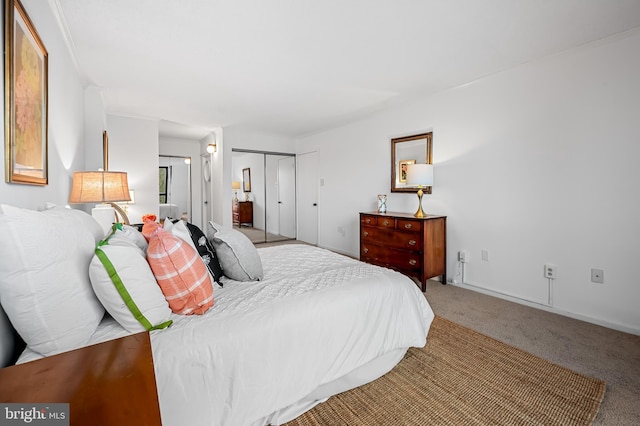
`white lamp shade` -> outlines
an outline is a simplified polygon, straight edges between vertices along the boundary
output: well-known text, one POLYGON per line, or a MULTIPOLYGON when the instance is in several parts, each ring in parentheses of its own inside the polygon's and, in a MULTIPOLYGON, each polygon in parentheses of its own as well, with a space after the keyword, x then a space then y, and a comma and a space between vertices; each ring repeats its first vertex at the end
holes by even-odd
POLYGON ((241 183, 238 181, 233 181, 232 184, 232 189, 235 190, 239 190, 241 187, 241 183))
POLYGON ((407 167, 407 173, 406 182, 408 186, 432 186, 434 181, 433 176, 433 164, 408 164, 407 167))

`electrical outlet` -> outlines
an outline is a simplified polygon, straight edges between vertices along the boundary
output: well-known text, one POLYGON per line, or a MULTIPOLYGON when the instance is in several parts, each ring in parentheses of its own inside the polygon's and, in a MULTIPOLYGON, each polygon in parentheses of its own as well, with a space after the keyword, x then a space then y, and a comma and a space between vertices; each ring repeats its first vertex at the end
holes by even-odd
POLYGON ((469 262, 469 252, 466 250, 462 250, 458 252, 458 260, 459 262, 464 263, 469 262))
POLYGON ((591 282, 596 283, 604 283, 604 271, 605 270, 601 269, 592 268, 591 271, 591 282))
POLYGON ((481 251, 481 256, 483 261, 489 261, 489 251, 485 249, 481 251))
POLYGON ((556 265, 549 264, 545 264, 544 267, 544 274, 545 278, 554 279, 556 279, 557 275, 557 269, 556 265))

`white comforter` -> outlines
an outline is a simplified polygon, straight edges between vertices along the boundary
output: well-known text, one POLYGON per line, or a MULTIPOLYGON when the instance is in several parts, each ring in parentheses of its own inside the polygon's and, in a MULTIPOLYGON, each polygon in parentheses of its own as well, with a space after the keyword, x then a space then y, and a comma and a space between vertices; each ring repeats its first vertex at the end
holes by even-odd
MULTIPOLYGON (((224 288, 215 290, 215 305, 203 316, 172 316, 174 323, 169 329, 151 332, 154 363, 163 425, 245 425, 264 424, 273 412, 284 409, 302 399, 320 386, 340 378, 384 354, 399 348, 423 347, 434 314, 421 292, 411 280, 396 272, 364 263, 321 249, 304 245, 286 245, 259 249, 265 273, 263 281, 245 283, 224 279, 224 288)), ((128 334, 112 321, 106 323, 97 331, 92 343, 128 334)))

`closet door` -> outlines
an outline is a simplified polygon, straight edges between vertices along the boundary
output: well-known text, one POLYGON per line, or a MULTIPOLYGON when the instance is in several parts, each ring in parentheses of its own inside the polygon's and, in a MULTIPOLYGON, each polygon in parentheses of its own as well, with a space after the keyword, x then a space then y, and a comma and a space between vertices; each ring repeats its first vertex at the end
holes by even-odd
POLYGON ((295 157, 286 157, 278 161, 278 195, 279 223, 280 235, 289 238, 296 238, 295 195, 295 157))
POLYGON ((316 245, 318 242, 318 168, 317 152, 306 153, 297 156, 297 169, 298 183, 297 187, 298 213, 298 239, 307 243, 316 245))

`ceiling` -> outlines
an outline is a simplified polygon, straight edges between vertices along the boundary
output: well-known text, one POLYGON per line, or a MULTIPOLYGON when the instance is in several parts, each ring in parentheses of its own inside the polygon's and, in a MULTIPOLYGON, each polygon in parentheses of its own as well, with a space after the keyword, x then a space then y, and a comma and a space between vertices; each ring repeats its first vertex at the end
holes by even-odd
POLYGON ((640 0, 330 0, 320 1, 284 0, 51 0, 85 83, 101 87, 107 113, 159 119, 162 136, 201 139, 214 128, 232 126, 293 137, 315 132, 351 121, 381 109, 473 81, 511 67, 640 27, 640 0))

